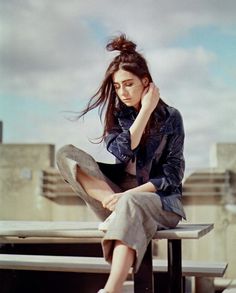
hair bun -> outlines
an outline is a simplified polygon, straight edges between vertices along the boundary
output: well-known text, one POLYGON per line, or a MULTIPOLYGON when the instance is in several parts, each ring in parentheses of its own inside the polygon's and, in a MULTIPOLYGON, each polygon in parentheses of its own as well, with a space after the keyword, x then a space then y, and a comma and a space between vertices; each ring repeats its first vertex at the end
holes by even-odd
POLYGON ((118 37, 113 38, 107 45, 106 48, 109 51, 113 51, 117 50, 121 52, 128 52, 130 53, 135 52, 136 46, 136 44, 129 40, 128 41, 125 34, 122 34, 118 37))

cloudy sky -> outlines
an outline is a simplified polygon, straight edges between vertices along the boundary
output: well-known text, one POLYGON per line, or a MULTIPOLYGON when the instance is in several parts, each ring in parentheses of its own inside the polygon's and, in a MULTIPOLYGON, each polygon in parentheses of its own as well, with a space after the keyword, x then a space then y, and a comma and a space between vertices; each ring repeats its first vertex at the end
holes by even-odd
POLYGON ((114 54, 105 51, 105 46, 108 39, 121 31, 138 44, 137 49, 146 57, 155 83, 159 86, 161 95, 167 102, 180 110, 183 115, 186 133, 185 153, 187 168, 191 169, 209 166, 209 150, 216 142, 236 142, 236 82, 236 2, 232 0, 192 0, 179 1, 173 0, 120 1, 106 0, 67 1, 59 0, 0 0, 0 118, 4 123, 4 134, 3 139, 5 143, 53 143, 58 148, 64 144, 71 143, 90 152, 99 160, 112 161, 112 157, 106 153, 103 146, 91 144, 89 140, 100 136, 102 127, 95 110, 84 121, 70 122, 71 115, 65 111, 78 111, 82 109, 89 97, 95 93, 103 78, 106 69, 114 54))

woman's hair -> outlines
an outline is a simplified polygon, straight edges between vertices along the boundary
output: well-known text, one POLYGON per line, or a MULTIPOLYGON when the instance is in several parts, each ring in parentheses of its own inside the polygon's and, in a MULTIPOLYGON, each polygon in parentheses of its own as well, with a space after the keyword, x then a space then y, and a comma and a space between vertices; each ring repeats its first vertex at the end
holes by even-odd
MULTIPOLYGON (((121 110, 123 107, 127 107, 120 100, 117 96, 114 86, 112 76, 113 78, 114 73, 121 69, 128 71, 135 75, 141 79, 147 77, 150 83, 152 80, 145 58, 141 54, 136 51, 136 44, 126 38, 125 34, 121 34, 120 36, 113 38, 106 46, 107 51, 120 51, 120 54, 115 57, 108 67, 106 71, 104 79, 100 87, 93 97, 92 96, 88 103, 86 108, 80 112, 79 119, 91 110, 96 109, 94 108, 99 107, 99 113, 101 119, 105 110, 104 123, 104 129, 100 143, 105 138, 106 134, 110 132, 115 125, 115 119, 116 119, 114 114, 117 110, 121 110)), ((153 120, 152 115, 150 120, 146 127, 145 133, 148 133, 151 126, 153 124, 151 120, 153 120)), ((164 102, 160 99, 158 105, 164 102)))

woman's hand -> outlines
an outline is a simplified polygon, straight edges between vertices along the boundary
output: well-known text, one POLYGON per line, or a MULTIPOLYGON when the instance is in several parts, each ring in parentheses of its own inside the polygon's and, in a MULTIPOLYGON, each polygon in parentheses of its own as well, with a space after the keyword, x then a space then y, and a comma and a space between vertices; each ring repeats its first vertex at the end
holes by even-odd
POLYGON ((151 114, 156 107, 159 101, 160 97, 159 89, 157 87, 154 83, 150 83, 148 87, 144 89, 144 91, 142 95, 141 102, 141 108, 151 112, 151 114))
POLYGON ((106 208, 111 211, 114 211, 117 203, 120 198, 125 194, 123 193, 113 193, 115 194, 111 194, 110 196, 105 198, 102 202, 103 207, 106 208))

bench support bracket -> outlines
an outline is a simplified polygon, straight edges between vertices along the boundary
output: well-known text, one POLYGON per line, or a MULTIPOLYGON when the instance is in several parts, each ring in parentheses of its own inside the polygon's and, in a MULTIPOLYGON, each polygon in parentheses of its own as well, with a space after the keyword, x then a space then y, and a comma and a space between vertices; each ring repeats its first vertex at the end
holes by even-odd
POLYGON ((183 293, 182 274, 182 255, 181 240, 177 240, 169 239, 168 242, 168 265, 169 285, 169 293, 183 293))
POLYGON ((139 269, 137 273, 134 274, 134 293, 152 293, 154 292, 153 279, 152 260, 152 241, 150 241, 139 269))

